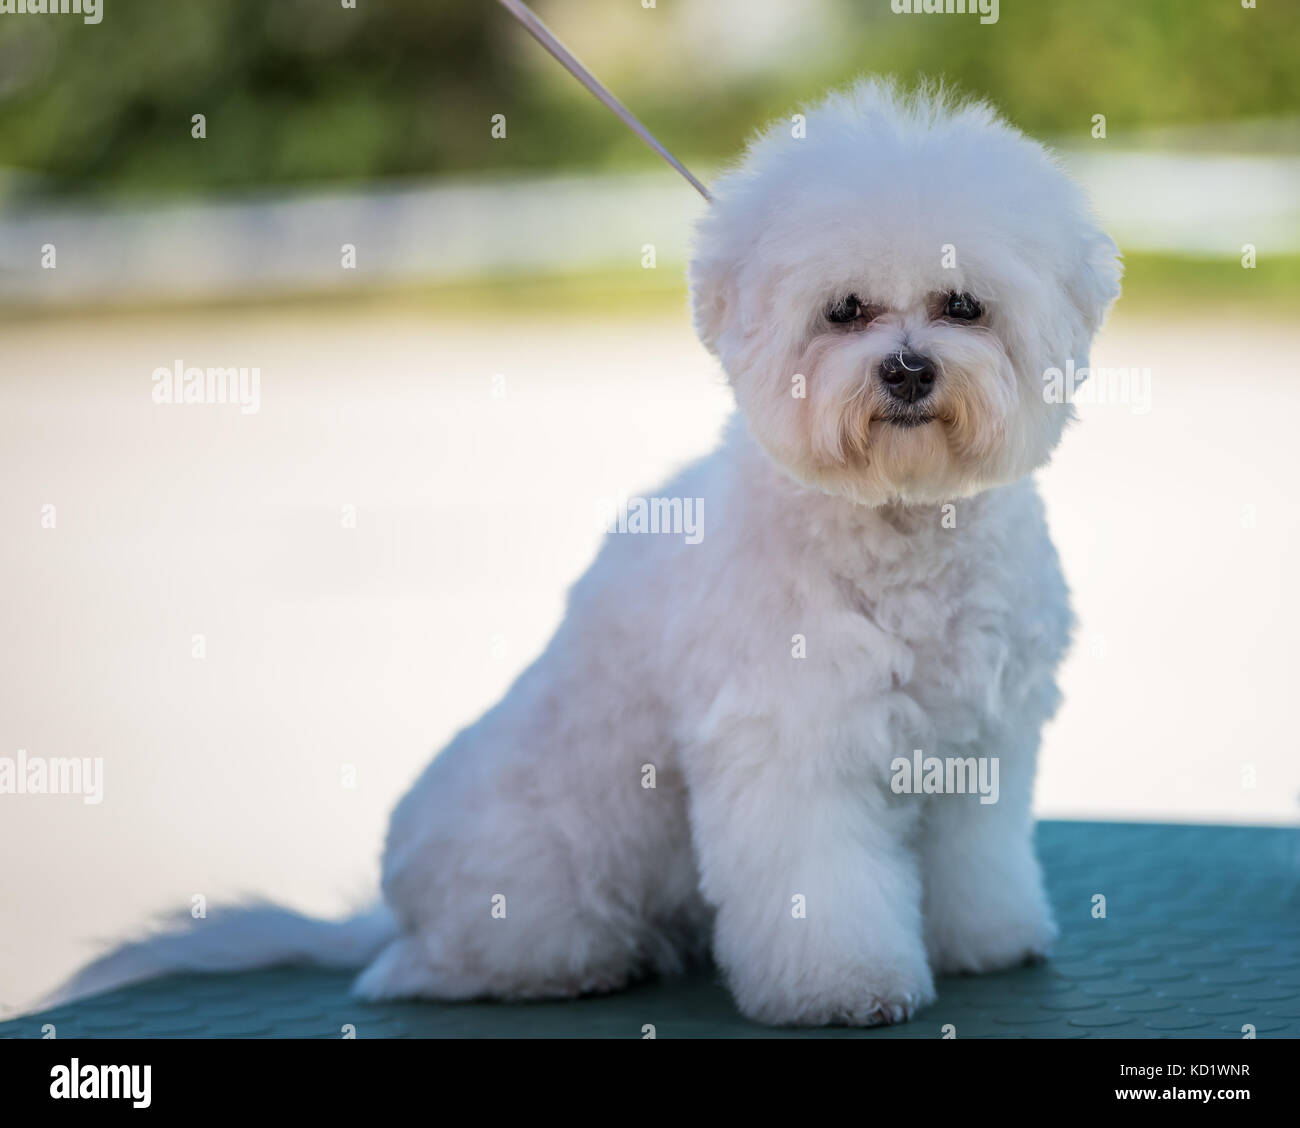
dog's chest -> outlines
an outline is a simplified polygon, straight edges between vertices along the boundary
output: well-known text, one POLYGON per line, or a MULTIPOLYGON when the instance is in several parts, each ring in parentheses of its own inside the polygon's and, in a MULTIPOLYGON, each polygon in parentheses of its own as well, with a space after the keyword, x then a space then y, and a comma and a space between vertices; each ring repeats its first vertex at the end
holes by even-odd
POLYGON ((1030 553, 1031 559, 1007 560, 1004 546, 971 538, 965 543, 918 537, 914 551, 884 564, 869 564, 859 576, 838 581, 848 614, 859 621, 851 636, 858 653, 857 669, 849 675, 849 695, 856 705, 884 699, 894 706, 910 704, 945 741, 963 743, 978 739, 993 719, 1008 715, 1031 684, 1049 677, 1068 639, 1068 609, 1055 558, 1030 553))

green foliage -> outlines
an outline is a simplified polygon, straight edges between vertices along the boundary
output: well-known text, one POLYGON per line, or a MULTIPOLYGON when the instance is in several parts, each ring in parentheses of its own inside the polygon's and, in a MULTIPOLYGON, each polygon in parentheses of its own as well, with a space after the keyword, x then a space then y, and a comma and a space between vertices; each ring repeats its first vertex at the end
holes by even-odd
MULTIPOLYGON (((358 0, 354 10, 334 0, 104 0, 103 22, 86 26, 77 16, 0 15, 0 166, 37 174, 30 186, 44 192, 180 192, 455 172, 512 172, 539 168, 643 165, 649 157, 618 123, 541 52, 492 0, 358 0), (497 112, 508 116, 509 142, 492 141, 488 121, 497 112), (206 114, 208 139, 191 140, 190 118, 206 114)), ((816 48, 771 46, 747 69, 716 71, 692 52, 689 6, 715 0, 660 0, 653 11, 628 0, 611 16, 611 0, 539 0, 536 6, 564 39, 601 17, 622 40, 583 39, 583 56, 669 145, 690 159, 713 163, 734 154, 752 128, 858 73, 939 74, 998 103, 1014 121, 1035 133, 1086 139, 1091 114, 1105 113, 1112 141, 1143 126, 1291 113, 1300 111, 1300 22, 1276 0, 1245 10, 1237 0, 1002 0, 998 23, 982 27, 975 16, 894 15, 887 0, 808 0, 808 26, 816 48)), ((794 4, 796 0, 753 0, 719 6, 738 20, 767 4, 794 4)))

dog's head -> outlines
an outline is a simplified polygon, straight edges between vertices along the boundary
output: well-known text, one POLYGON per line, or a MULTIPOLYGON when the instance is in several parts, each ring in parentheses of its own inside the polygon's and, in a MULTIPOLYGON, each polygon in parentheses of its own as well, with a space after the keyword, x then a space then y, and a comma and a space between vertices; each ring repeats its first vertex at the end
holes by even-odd
POLYGON ((1116 245, 1095 225, 1081 192, 1044 150, 978 103, 958 103, 931 89, 907 98, 887 83, 867 82, 828 99, 802 117, 775 124, 752 143, 741 165, 718 182, 714 202, 699 226, 690 271, 696 330, 724 365, 751 431, 771 456, 801 480, 865 504, 944 501, 1015 479, 1047 461, 1073 409, 1044 395, 1044 371, 1086 365, 1089 344, 1120 288, 1116 245))

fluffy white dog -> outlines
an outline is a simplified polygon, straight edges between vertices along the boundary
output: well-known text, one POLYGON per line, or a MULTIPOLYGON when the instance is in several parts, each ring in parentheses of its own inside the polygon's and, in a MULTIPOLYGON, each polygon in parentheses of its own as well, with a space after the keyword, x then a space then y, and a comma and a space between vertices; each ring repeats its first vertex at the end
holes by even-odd
POLYGON ((981 105, 868 81, 810 110, 804 137, 775 124, 722 181, 698 231, 690 279, 697 332, 728 373, 740 409, 719 449, 658 491, 663 498, 705 499, 704 537, 613 535, 573 592, 557 635, 501 702, 439 754, 394 812, 383 867, 385 909, 335 925, 271 909, 243 910, 131 946, 90 967, 72 986, 78 992, 168 970, 238 968, 292 959, 365 967, 356 988, 365 999, 571 996, 612 990, 647 972, 671 973, 710 949, 744 1014, 767 1024, 900 1022, 934 997, 935 974, 1002 969, 1045 954, 1055 934, 1032 844, 1031 794, 1040 729, 1058 705, 1054 674, 1071 630, 1067 594, 1030 473, 1047 461, 1072 413, 1043 392, 1047 369, 1087 365, 1090 342, 1119 289, 1117 249, 1092 220, 1082 194, 1045 151, 981 105), (954 764, 998 781, 997 792, 953 788, 954 764), (907 781, 915 750, 949 769, 907 781))

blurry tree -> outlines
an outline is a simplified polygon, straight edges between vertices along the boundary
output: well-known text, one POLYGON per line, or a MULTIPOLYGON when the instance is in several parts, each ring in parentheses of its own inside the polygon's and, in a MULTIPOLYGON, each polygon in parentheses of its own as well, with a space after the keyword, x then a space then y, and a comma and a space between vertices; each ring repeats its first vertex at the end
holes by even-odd
MULTIPOLYGON (((75 16, 0 14, 0 168, 36 175, 17 179, 14 191, 152 193, 362 180, 418 174, 642 164, 648 159, 635 140, 533 44, 492 0, 357 0, 355 9, 330 0, 104 0, 103 22, 88 26, 75 16), (492 115, 506 115, 506 143, 489 135, 492 115), (206 140, 191 139, 190 120, 206 115, 206 140)), ((581 42, 583 58, 676 150, 701 163, 728 158, 760 122, 858 73, 940 74, 995 101, 1019 124, 1038 133, 1086 137, 1092 113, 1105 113, 1112 140, 1141 126, 1300 112, 1300 23, 1280 0, 1246 10, 1235 0, 1001 0, 999 22, 982 27, 975 16, 894 15, 887 0, 659 0, 652 10, 633 0, 537 0, 536 6, 563 37, 581 42), (744 35, 775 4, 803 33, 760 43, 744 35), (749 56, 741 69, 720 66, 726 44, 749 56)))

